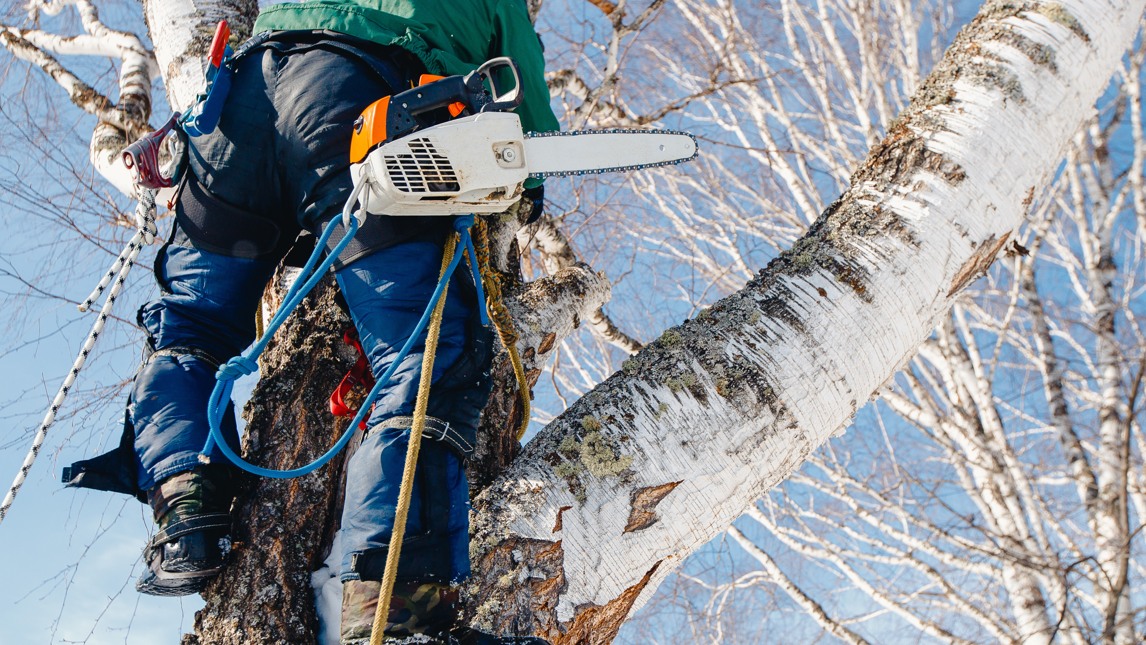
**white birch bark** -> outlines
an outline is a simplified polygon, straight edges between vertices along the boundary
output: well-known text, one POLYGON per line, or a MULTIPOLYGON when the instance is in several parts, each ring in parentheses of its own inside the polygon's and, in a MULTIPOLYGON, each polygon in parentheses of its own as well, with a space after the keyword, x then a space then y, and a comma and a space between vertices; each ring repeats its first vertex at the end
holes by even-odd
POLYGON ((149 129, 148 122, 151 112, 151 80, 158 72, 154 57, 136 35, 112 29, 102 23, 95 5, 86 0, 68 2, 35 7, 49 13, 57 13, 66 6, 75 6, 85 34, 67 37, 34 29, 22 29, 0 25, 0 42, 14 55, 36 65, 51 76, 68 94, 73 103, 98 118, 89 145, 89 159, 98 172, 123 194, 134 194, 133 180, 130 172, 122 165, 120 155, 123 148, 149 129), (120 62, 118 103, 114 104, 60 64, 52 54, 116 57, 120 62))
MULTIPOLYGON (((509 475, 479 500, 478 559, 484 567, 504 567, 517 574, 519 598, 532 588, 557 585, 559 601, 527 617, 539 631, 573 641, 584 633, 576 630, 613 610, 627 615, 684 556, 722 530, 762 492, 786 476, 849 417, 908 358, 970 281, 984 272, 1020 224, 1030 197, 1047 179, 1072 134, 1083 121, 1138 26, 1142 2, 989 4, 956 42, 886 138, 854 177, 852 186, 814 225, 810 233, 742 290, 681 327, 672 329, 626 364, 625 369, 582 398, 532 442, 509 475)), ((523 603, 512 598, 487 605, 478 614, 497 624, 523 603)), ((1033 634, 1043 624, 1032 616, 1033 634)))
POLYGON ((250 35, 250 30, 258 13, 257 0, 145 0, 143 4, 145 17, 151 39, 155 46, 155 54, 164 79, 168 102, 174 112, 186 110, 203 88, 206 69, 206 54, 220 20, 228 19, 233 44, 240 42, 250 35))

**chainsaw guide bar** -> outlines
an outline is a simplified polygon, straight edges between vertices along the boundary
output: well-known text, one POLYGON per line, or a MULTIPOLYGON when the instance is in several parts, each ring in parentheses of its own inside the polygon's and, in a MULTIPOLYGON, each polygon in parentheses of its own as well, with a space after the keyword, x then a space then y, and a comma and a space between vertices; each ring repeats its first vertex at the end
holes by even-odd
POLYGON ((614 128, 615 129, 539 132, 529 132, 524 135, 524 144, 530 177, 536 178, 591 175, 612 172, 624 172, 679 164, 695 159, 698 153, 695 137, 689 133, 681 131, 614 128))

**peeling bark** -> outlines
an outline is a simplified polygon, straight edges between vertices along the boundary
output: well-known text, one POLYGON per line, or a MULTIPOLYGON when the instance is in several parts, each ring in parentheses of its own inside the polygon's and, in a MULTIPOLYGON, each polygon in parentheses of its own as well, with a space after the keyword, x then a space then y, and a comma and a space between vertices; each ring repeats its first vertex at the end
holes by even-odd
POLYGON ((623 531, 626 533, 641 530, 648 528, 657 522, 659 518, 655 512, 655 507, 674 489, 682 482, 678 481, 655 486, 647 487, 634 490, 631 494, 630 504, 631 508, 628 521, 623 531))

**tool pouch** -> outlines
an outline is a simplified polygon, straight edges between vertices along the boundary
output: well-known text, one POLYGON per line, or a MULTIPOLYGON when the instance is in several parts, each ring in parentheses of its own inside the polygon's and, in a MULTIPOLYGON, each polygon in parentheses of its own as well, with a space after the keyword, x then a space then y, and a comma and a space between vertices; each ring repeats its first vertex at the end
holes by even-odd
POLYGON ((126 494, 146 503, 146 496, 137 483, 137 468, 134 447, 134 434, 129 413, 125 413, 123 431, 119 445, 114 449, 97 457, 76 462, 70 466, 63 468, 61 482, 68 487, 83 488, 126 494))

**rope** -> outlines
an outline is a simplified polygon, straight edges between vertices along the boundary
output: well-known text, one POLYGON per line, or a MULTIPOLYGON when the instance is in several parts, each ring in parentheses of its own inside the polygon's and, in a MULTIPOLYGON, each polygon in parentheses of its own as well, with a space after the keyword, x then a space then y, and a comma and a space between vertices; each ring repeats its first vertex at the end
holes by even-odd
MULTIPOLYGON (((381 645, 392 596, 410 503, 416 467, 428 406, 433 367, 446 297, 444 288, 442 294, 434 305, 424 349, 419 385, 395 515, 385 568, 371 634, 370 645, 381 645)), ((448 287, 448 282, 456 263, 451 261, 455 255, 460 258, 462 253, 456 253, 448 241, 444 248, 439 283, 448 287)), ((462 234, 455 234, 458 248, 464 245, 462 234)))
POLYGON ((489 256, 489 245, 487 225, 480 219, 474 232, 478 248, 477 255, 480 274, 479 284, 484 283, 486 287, 488 309, 499 338, 509 355, 512 367, 518 384, 522 415, 516 438, 520 441, 523 437, 530 421, 531 413, 530 389, 522 362, 516 346, 518 338, 512 318, 503 301, 501 277, 492 267, 489 256))
POLYGON ((349 441, 359 419, 349 425, 333 447, 313 462, 300 468, 281 470, 263 468, 245 461, 226 442, 221 432, 222 418, 230 400, 235 380, 258 370, 257 358, 269 343, 277 330, 326 273, 353 238, 366 215, 366 200, 364 192, 369 182, 364 180, 351 193, 344 207, 342 218, 331 219, 316 242, 315 249, 284 297, 284 301, 257 341, 240 355, 232 358, 220 367, 216 374, 216 382, 208 402, 207 417, 210 430, 199 460, 209 464, 209 456, 215 446, 238 467, 250 473, 270 478, 282 479, 295 477, 312 472, 332 459, 349 441), (345 235, 320 263, 323 250, 340 222, 346 229, 345 235), (354 206, 361 203, 358 213, 353 212, 354 206))
POLYGON ((135 212, 135 217, 138 228, 91 295, 78 307, 81 312, 86 312, 94 302, 107 290, 107 297, 67 376, 58 390, 36 432, 31 448, 4 499, 0 506, 0 523, 5 518, 34 463, 46 438, 47 431, 53 424, 58 413, 92 351, 103 329, 130 270, 143 247, 155 239, 155 190, 141 190, 135 212))

